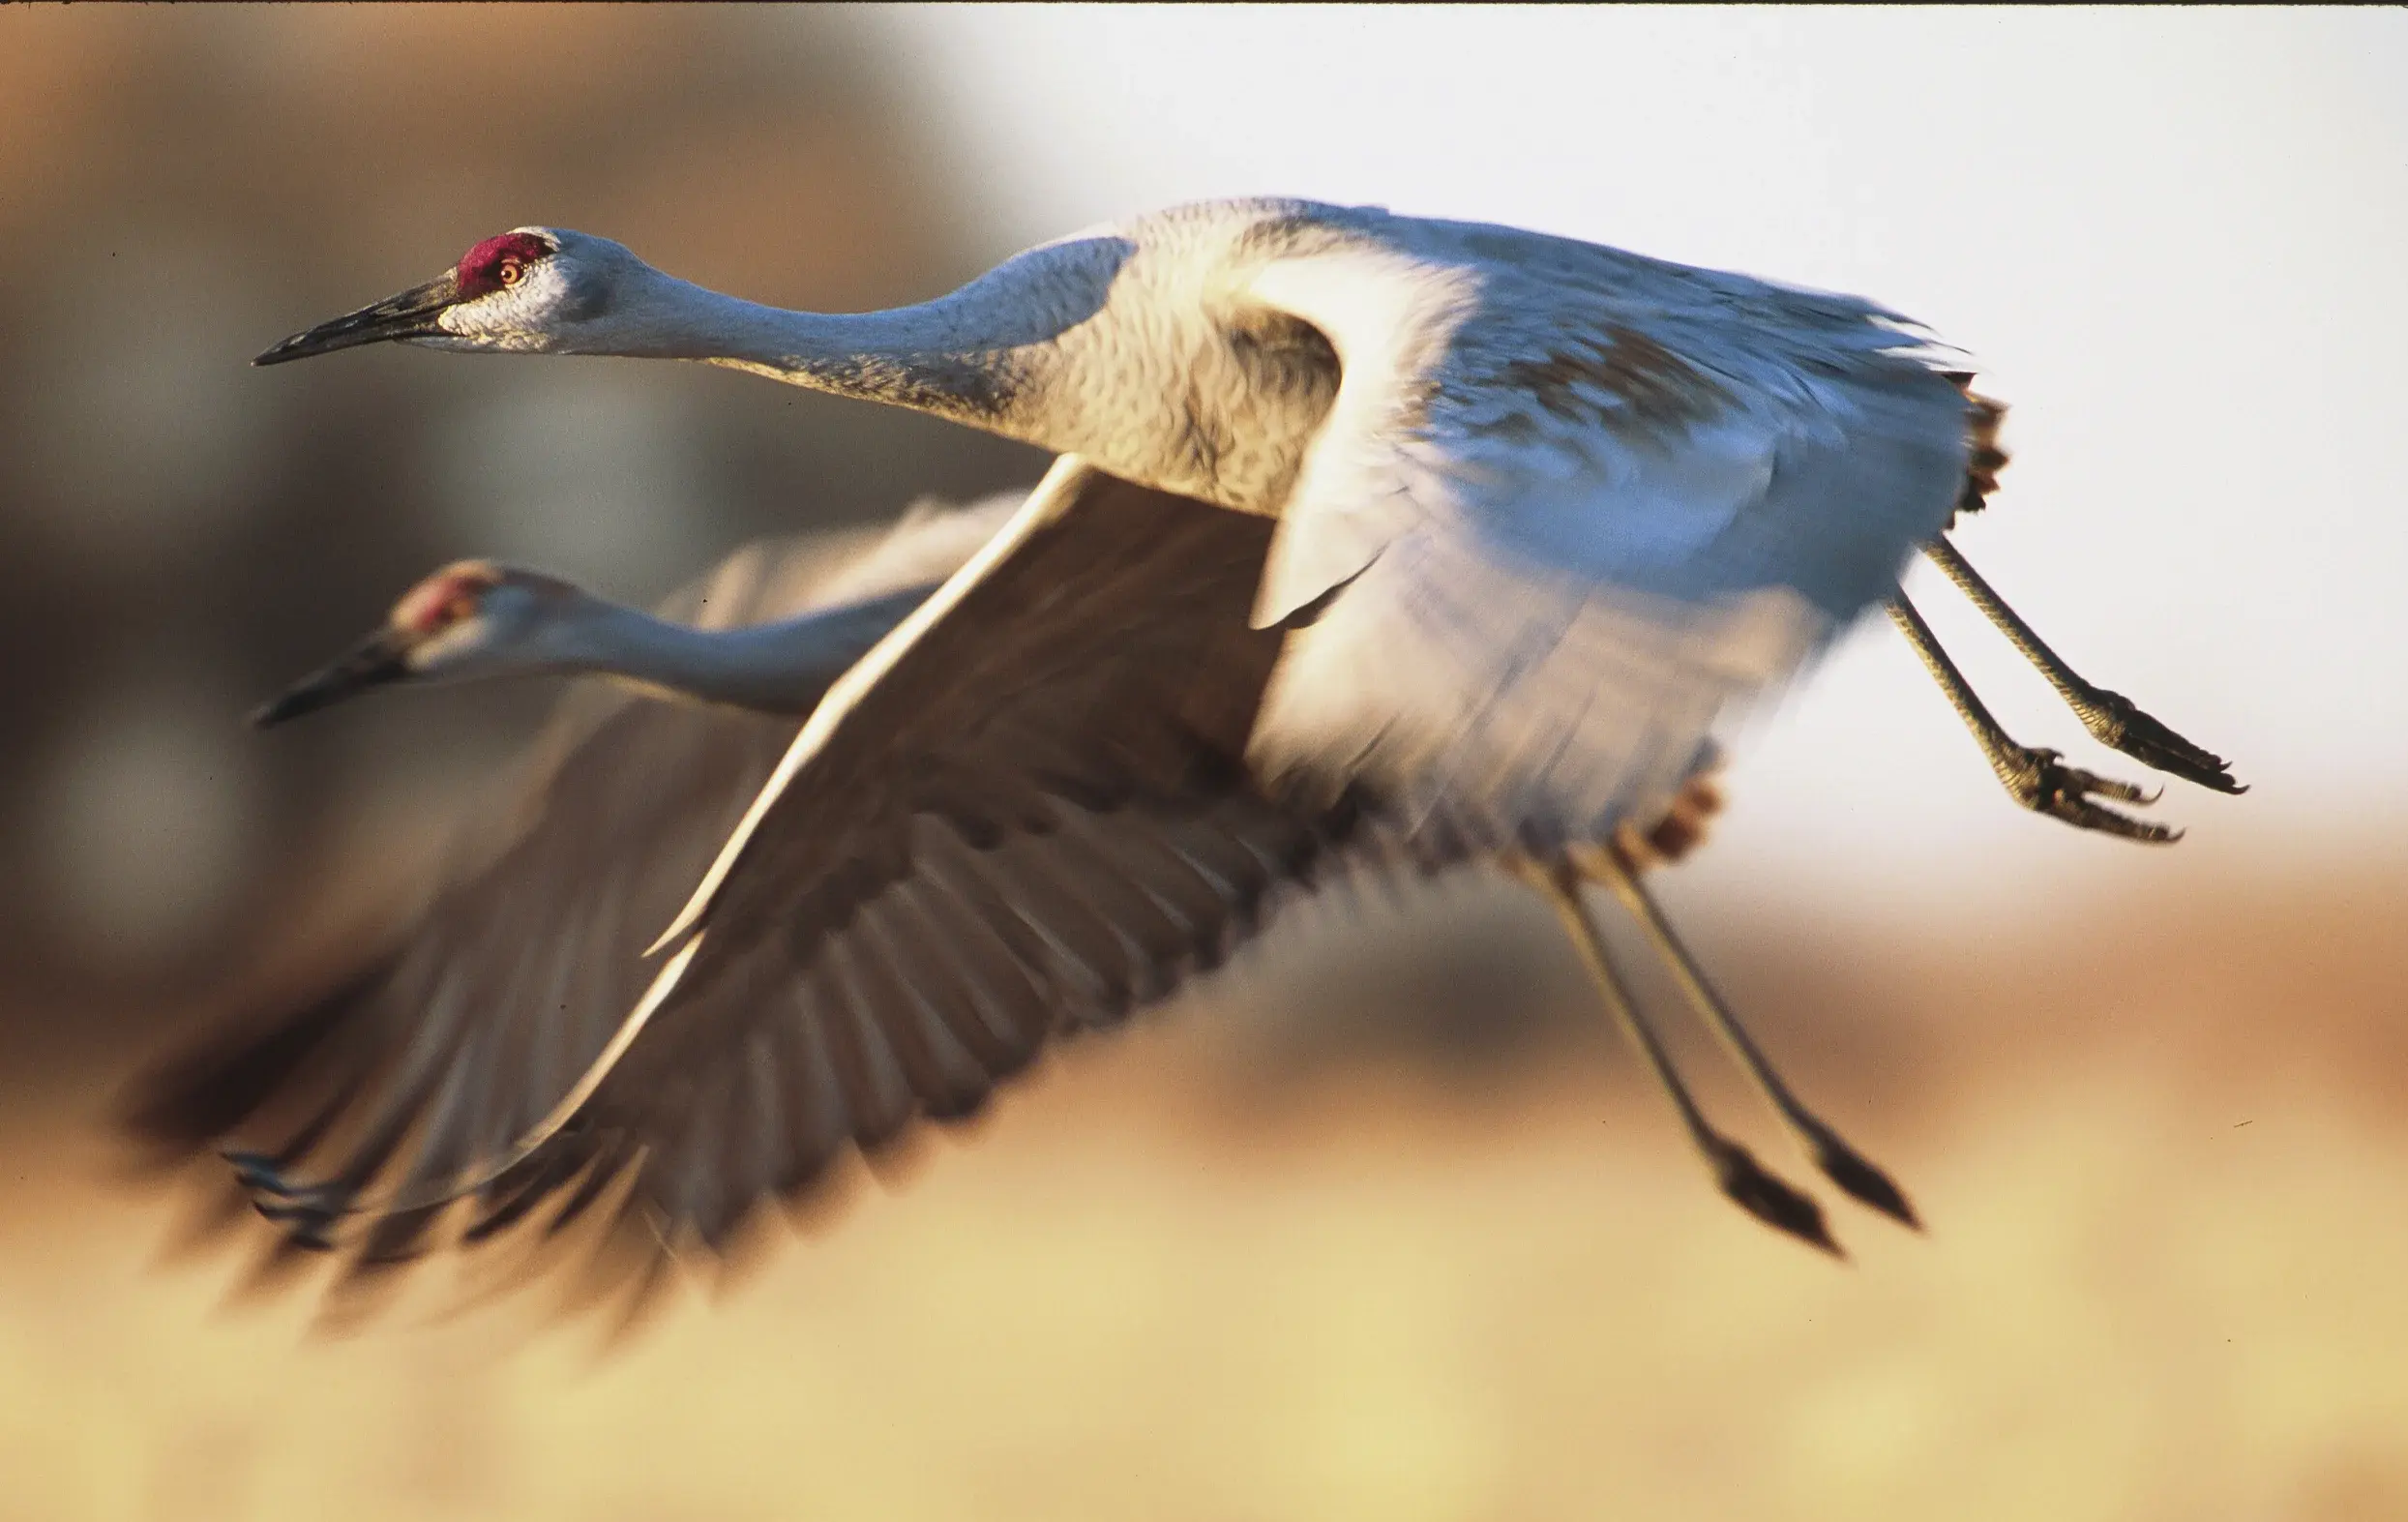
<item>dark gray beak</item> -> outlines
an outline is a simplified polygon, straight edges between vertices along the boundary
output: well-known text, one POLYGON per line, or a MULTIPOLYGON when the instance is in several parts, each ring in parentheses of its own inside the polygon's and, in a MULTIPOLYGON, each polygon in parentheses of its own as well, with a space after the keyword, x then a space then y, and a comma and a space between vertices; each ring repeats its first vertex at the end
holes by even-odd
POLYGON ((371 343, 441 335, 437 319, 441 312, 460 301, 457 272, 449 272, 434 280, 287 338, 253 358, 253 366, 274 365, 371 343))
POLYGON ((271 727, 413 675, 405 658, 406 644, 402 636, 389 627, 376 632, 333 664, 298 683, 251 714, 251 724, 259 729, 271 727))

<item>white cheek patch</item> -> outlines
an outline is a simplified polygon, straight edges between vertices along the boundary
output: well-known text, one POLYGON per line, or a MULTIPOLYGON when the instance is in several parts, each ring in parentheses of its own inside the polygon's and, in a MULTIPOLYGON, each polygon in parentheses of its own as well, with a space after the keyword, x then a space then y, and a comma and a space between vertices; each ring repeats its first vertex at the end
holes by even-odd
POLYGON ((524 277, 515 285, 493 290, 445 308, 436 316, 437 325, 447 334, 479 341, 480 346, 529 350, 544 347, 554 325, 553 317, 566 301, 567 285, 555 266, 545 262, 529 266, 524 277))
POLYGON ((476 654, 486 640, 486 626, 482 616, 472 616, 455 623, 436 634, 410 646, 403 659, 413 673, 425 673, 476 654))

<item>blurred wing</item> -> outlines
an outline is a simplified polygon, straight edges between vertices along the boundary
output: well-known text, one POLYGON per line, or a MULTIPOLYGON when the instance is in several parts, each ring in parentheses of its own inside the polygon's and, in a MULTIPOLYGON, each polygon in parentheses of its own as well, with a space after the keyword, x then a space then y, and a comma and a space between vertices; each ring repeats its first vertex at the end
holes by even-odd
POLYGON ((1110 1024, 1221 956, 1252 928, 1273 888, 1305 881, 1358 831, 1351 799, 1307 814, 1267 802, 1250 781, 1242 751, 1282 636, 1247 627, 1271 523, 1120 482, 1067 458, 971 564, 832 689, 688 908, 694 955, 579 1119, 604 1149, 639 1136, 647 1147, 630 1209, 667 1237, 717 1241, 756 1200, 814 1172, 847 1139, 875 1146, 918 1115, 965 1114, 1056 1031, 1110 1024))
MULTIPOLYGON (((794 720, 715 707, 639 701, 605 682, 572 683, 519 780, 457 828, 443 884, 412 917, 352 958, 327 986, 256 998, 245 1018, 156 1066, 134 1085, 124 1107, 128 1129, 171 1158, 233 1139, 268 1156, 286 1176, 320 1176, 350 1195, 391 1179, 438 1179, 499 1149, 533 1123, 595 1056, 656 971, 638 950, 684 900, 791 742, 794 720)), ((662 617, 721 630, 878 602, 894 591, 942 581, 1007 520, 1025 493, 1010 493, 964 509, 918 505, 889 529, 751 542, 659 606, 662 617)), ((370 1245, 387 1257, 414 1250, 432 1213, 401 1219, 370 1245)))
POLYGON ((1598 837, 1623 819, 1659 812, 1728 707, 1787 678, 1837 626, 1892 592, 1902 560, 1946 524, 1965 475, 1967 401, 1880 308, 1507 229, 1390 219, 1368 211, 1335 226, 1306 227, 1250 282, 1248 298, 1316 325, 1340 354, 1342 385, 1283 516, 1254 618, 1298 626, 1267 697, 1252 754, 1266 773, 1331 787, 1362 777, 1426 829, 1435 817, 1493 847, 1598 837))
MULTIPOLYGON (((587 701, 563 712, 557 760, 533 769, 505 846, 477 852, 474 830, 461 832, 467 855, 428 908, 313 997, 277 1002, 157 1066, 138 1081, 125 1112, 128 1129, 164 1152, 179 1155, 229 1141, 266 1156, 287 1176, 310 1176, 349 1196, 395 1179, 445 1179, 533 1123, 599 1049, 654 972, 637 954, 646 935, 704 867, 790 740, 793 721, 728 710, 619 700, 599 712, 587 701)), ((416 1251, 436 1211, 380 1225, 364 1249, 370 1259, 395 1259, 416 1251)))
MULTIPOLYGON (((1059 1029, 1110 1024, 1243 939, 1274 887, 1305 880, 1352 826, 1348 810, 1308 817, 1265 803, 1244 781, 1241 747, 1280 637, 1245 627, 1269 525, 1082 473, 1097 522, 1134 539, 1034 533, 849 708, 849 723, 768 806, 684 979, 571 1124, 486 1189, 472 1237, 499 1232, 546 1207, 547 1235, 578 1217, 602 1217, 607 1278, 692 1239, 717 1249, 760 1204, 804 1193, 848 1144, 877 1148, 919 1117, 966 1115, 1059 1029)), ((186 1150, 239 1129, 259 1137, 283 1176, 330 1179, 321 1206, 433 1190, 475 1173, 552 1109, 609 1042, 658 969, 636 954, 731 834, 793 740, 792 722, 680 706, 637 703, 605 718, 534 792, 521 834, 489 865, 458 881, 390 952, 332 993, 159 1071, 134 1109, 134 1129, 186 1150)), ((431 1207, 379 1219, 361 1247, 363 1263, 415 1255, 445 1211, 431 1207)), ((994 527, 947 518, 911 533, 948 535, 956 560, 994 527)), ((713 579, 716 599, 755 598, 742 555, 713 579)), ((905 585, 929 573, 925 537, 887 565, 905 585)), ((824 585, 876 594, 878 579, 850 574, 824 585)))

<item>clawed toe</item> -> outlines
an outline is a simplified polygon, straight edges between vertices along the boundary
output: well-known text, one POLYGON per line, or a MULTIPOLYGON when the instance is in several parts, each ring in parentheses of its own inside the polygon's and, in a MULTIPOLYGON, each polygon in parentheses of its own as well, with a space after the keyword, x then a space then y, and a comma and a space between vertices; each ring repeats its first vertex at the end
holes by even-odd
POLYGON ((294 1246, 319 1252, 332 1250, 334 1224, 344 1212, 350 1194, 342 1184, 331 1182, 301 1184, 290 1179, 275 1158, 257 1152, 226 1151, 221 1154, 234 1170, 237 1182, 250 1193, 253 1208, 262 1218, 282 1228, 294 1246))
POLYGON ((2088 731, 2102 743, 2165 773, 2221 792, 2238 794, 2248 791, 2230 776, 2228 763, 2221 758, 2193 743, 2116 693, 2102 689, 2095 691, 2092 701, 2077 708, 2088 731))
MULTIPOLYGON (((2051 684, 2096 740, 2155 769, 2220 792, 2236 794, 2248 791, 2233 779, 2223 759, 2188 740, 2117 693, 2094 685, 2067 667, 1943 536, 1924 547, 1928 555, 2051 684)), ((2004 777, 2019 753, 2001 731, 1910 603, 1902 595, 1892 602, 1891 614, 2004 777)), ((2087 791, 2127 802, 2149 802, 2083 773, 2066 770, 2065 779, 2080 782, 2069 798, 2057 798, 2046 785, 2026 789, 2009 777, 2008 786, 2025 805, 2080 826, 2159 843, 2180 835, 2083 802, 2077 794, 2087 791)), ((2019 752, 2027 764, 2035 755, 2054 758, 2054 752, 2019 752)))
POLYGON ((294 1192, 277 1160, 266 1154, 249 1151, 225 1150, 220 1155, 234 1171, 237 1182, 252 1194, 289 1198, 294 1192))
POLYGON ((2153 805, 2162 796, 2162 789, 2153 789, 2112 778, 2107 778, 2080 769, 2061 766, 2055 769, 2065 788, 2142 807, 2153 805))
POLYGON ((2043 748, 2013 752, 2002 779, 2021 806, 2080 827, 2150 844, 2170 844, 2182 838, 2181 829, 2136 819, 2093 801, 2096 795, 2138 806, 2153 804, 2160 794, 2064 764, 2060 752, 2043 748))

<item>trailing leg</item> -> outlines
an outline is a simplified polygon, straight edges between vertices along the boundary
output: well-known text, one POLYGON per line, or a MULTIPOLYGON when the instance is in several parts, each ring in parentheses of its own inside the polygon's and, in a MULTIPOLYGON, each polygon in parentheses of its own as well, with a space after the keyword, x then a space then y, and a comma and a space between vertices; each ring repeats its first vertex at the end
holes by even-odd
POLYGON ((1988 584, 1944 536, 1925 545, 1924 552, 2040 672, 2097 740, 2156 769, 2222 792, 2237 794, 2247 790, 2232 778, 2226 761, 2169 729, 2118 694, 2094 685, 2073 671, 1988 584))
POLYGON ((1836 1256, 1845 1256, 1828 1232, 1819 1204, 1763 1167, 1743 1146, 1718 1133, 1704 1117, 1657 1034, 1639 1012, 1582 900, 1580 875, 1567 863, 1541 864, 1524 861, 1517 870, 1554 907, 1617 1020, 1650 1066, 1722 1192, 1756 1219, 1836 1256))
POLYGON ((1857 1150, 1800 1101, 1707 978, 1652 897, 1618 852, 1605 851, 1584 855, 1582 865, 1590 876, 1606 883, 1621 901, 1674 972, 1684 993, 1735 1059, 1743 1066, 1820 1171, 1848 1195, 1914 1229, 1921 1225, 1905 1194, 1886 1173, 1857 1150))
POLYGON ((2019 805, 2082 828, 2097 830, 2146 843, 2168 844, 2181 838, 2181 830, 2129 817, 2092 800, 2094 794, 2120 802, 2147 806, 2157 797, 2132 785, 2065 765, 2060 751, 2022 747, 2007 735, 1982 704, 1903 592, 1888 605, 1891 615, 1981 748, 1998 778, 2019 805))

